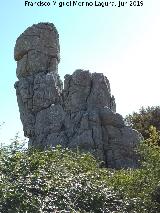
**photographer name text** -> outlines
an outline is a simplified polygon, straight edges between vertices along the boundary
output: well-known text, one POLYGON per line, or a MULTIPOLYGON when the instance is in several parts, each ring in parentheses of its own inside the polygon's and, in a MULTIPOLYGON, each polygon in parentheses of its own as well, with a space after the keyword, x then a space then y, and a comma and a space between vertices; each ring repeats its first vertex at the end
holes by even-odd
POLYGON ((145 4, 144 3, 143 1, 96 1, 81 1, 71 0, 69 1, 25 1, 25 6, 28 7, 32 7, 36 6, 41 7, 51 7, 49 6, 56 7, 120 7, 118 8, 127 6, 132 7, 141 7, 145 4))

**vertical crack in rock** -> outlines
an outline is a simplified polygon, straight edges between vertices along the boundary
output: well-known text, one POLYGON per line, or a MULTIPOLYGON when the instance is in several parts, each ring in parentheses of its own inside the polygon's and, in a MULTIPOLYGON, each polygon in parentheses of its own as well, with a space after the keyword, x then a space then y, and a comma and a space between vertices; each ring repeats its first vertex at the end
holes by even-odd
POLYGON ((91 94, 93 85, 92 80, 91 78, 91 81, 90 88, 88 94, 86 98, 86 103, 88 103, 88 100, 91 94))
POLYGON ((122 116, 116 113, 116 105, 114 96, 111 95, 110 84, 108 79, 101 73, 91 73, 87 70, 78 69, 71 75, 65 75, 64 88, 58 73, 58 64, 60 61, 60 53, 59 36, 57 30, 53 24, 49 23, 39 23, 28 28, 20 35, 16 42, 14 50, 14 57, 17 62, 17 76, 19 81, 15 83, 15 87, 16 91, 21 120, 23 125, 24 135, 29 138, 29 146, 45 148, 54 147, 59 144, 63 147, 68 147, 77 150, 77 147, 84 152, 91 152, 108 167, 117 169, 124 168, 135 168, 138 166, 136 154, 134 150, 141 139, 139 133, 125 126, 122 116))

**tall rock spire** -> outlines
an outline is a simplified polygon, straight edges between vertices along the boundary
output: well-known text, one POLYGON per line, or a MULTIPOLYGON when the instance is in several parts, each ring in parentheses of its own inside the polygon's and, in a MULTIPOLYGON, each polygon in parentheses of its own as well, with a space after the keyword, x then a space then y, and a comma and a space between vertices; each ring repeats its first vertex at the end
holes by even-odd
POLYGON ((71 75, 65 75, 64 88, 58 74, 58 64, 60 60, 60 55, 59 38, 58 33, 54 25, 49 23, 39 23, 30 27, 19 36, 16 42, 14 56, 17 63, 17 68, 16 72, 19 80, 15 84, 21 120, 23 125, 24 135, 29 138, 29 146, 46 148, 49 147, 54 147, 59 144, 63 147, 67 147, 73 149, 79 149, 85 152, 90 152, 105 163, 106 167, 117 168, 134 168, 138 166, 137 157, 134 150, 140 139, 140 137, 138 133, 125 125, 122 116, 116 112, 115 98, 111 95, 110 84, 108 79, 101 73, 91 73, 86 70, 77 70, 71 75))

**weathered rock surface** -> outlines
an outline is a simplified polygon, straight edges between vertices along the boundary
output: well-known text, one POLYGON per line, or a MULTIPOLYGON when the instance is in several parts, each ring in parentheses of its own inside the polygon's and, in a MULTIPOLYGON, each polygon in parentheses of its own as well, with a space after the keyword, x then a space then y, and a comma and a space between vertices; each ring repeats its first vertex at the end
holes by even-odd
POLYGON ((114 96, 111 95, 110 85, 107 77, 100 73, 91 73, 85 70, 77 70, 71 75, 66 75, 64 82, 64 89, 58 75, 58 65, 60 58, 59 38, 58 33, 53 24, 45 23, 41 23, 28 28, 17 40, 15 47, 15 59, 17 62, 17 76, 19 80, 15 85, 20 113, 20 117, 23 124, 24 135, 29 138, 29 145, 42 148, 53 147, 59 144, 63 147, 67 147, 73 149, 79 149, 86 152, 90 152, 105 163, 106 167, 117 168, 134 168, 138 166, 137 157, 134 150, 140 139, 140 135, 134 130, 125 126, 122 116, 116 112, 116 106, 114 96))

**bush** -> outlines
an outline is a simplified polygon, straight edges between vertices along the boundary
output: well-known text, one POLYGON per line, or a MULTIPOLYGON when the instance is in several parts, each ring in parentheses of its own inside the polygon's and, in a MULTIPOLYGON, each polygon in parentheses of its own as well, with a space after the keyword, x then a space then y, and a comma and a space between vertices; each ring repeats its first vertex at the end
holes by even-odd
POLYGON ((133 170, 124 170, 114 171, 114 173, 111 179, 110 180, 110 186, 114 187, 114 190, 117 191, 130 200, 130 206, 132 206, 132 210, 129 212, 136 212, 140 213, 144 212, 151 213, 159 213, 160 211, 160 207, 158 202, 152 197, 156 198, 152 195, 158 194, 157 186, 160 184, 160 147, 158 146, 152 145, 152 146, 147 144, 149 143, 142 142, 139 147, 138 151, 141 156, 141 166, 139 169, 133 170))
POLYGON ((110 172, 106 170, 104 171, 99 168, 96 160, 89 154, 85 154, 75 153, 71 151, 62 149, 58 146, 56 149, 43 151, 37 150, 16 150, 16 146, 15 144, 8 148, 1 148, 0 157, 0 166, 1 170, 0 179, 1 183, 0 190, 0 212, 34 213, 43 212, 58 212, 60 211, 71 212, 126 212, 127 207, 126 202, 122 200, 122 196, 117 192, 113 191, 112 187, 109 187, 104 177, 109 175, 110 172))
POLYGON ((133 170, 112 170, 100 167, 98 163, 91 154, 86 154, 72 151, 67 149, 63 149, 59 146, 54 149, 42 151, 40 150, 27 150, 20 146, 17 138, 9 147, 1 147, 0 152, 0 213, 24 213, 69 212, 82 212, 99 213, 103 212, 114 213, 160 213, 159 195, 160 175, 160 147, 148 142, 154 138, 150 137, 147 141, 141 143, 138 151, 141 157, 141 168, 133 170))
MULTIPOLYGON (((155 129, 159 134, 160 132, 160 107, 158 106, 154 107, 149 107, 145 108, 143 107, 138 111, 140 112, 135 112, 127 116, 126 116, 125 120, 126 124, 130 126, 135 129, 141 133, 145 140, 149 138, 150 136, 150 132, 154 130, 151 130, 151 128, 155 128, 155 129)), ((157 141, 157 142, 160 146, 160 137, 157 141)))

